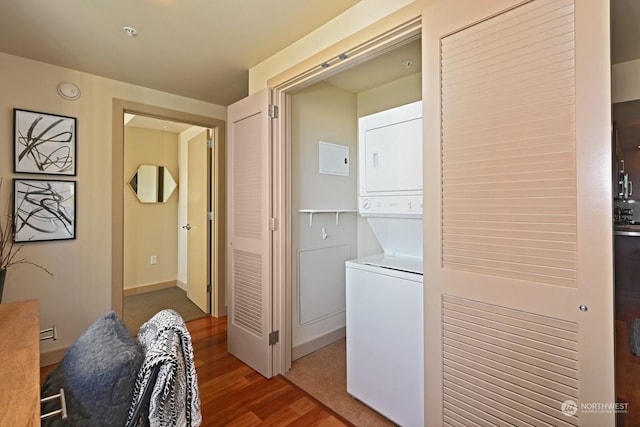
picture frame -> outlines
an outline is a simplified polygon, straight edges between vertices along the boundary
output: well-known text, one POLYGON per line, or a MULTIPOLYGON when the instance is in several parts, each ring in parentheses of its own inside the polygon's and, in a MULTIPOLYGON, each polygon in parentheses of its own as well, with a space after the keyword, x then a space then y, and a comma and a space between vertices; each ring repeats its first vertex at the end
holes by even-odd
POLYGON ((77 119, 72 117, 32 111, 14 108, 14 172, 19 173, 58 175, 76 176, 76 141, 77 119))
POLYGON ((14 242, 28 242, 76 239, 76 181, 27 179, 13 179, 13 214, 14 242))

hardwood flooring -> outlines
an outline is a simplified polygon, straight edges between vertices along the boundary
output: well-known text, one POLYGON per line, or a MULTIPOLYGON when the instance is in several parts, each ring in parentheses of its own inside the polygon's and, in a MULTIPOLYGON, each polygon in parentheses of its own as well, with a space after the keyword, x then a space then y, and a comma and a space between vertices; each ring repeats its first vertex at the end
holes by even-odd
MULTIPOLYGON (((198 378, 203 421, 202 426, 320 426, 324 427, 339 426, 354 426, 352 424, 282 376, 266 379, 227 352, 227 319, 207 317, 187 322, 187 327, 191 335, 198 378)), ((52 367, 44 367, 41 371, 41 376, 45 375, 52 367)))

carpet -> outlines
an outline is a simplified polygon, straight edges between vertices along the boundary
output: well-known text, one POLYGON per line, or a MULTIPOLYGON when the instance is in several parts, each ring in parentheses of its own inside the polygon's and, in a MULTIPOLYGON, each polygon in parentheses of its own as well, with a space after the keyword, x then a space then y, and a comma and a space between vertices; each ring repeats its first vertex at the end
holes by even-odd
POLYGON ((171 287, 165 289, 139 294, 124 297, 124 314, 123 319, 129 331, 133 335, 137 335, 140 326, 160 311, 164 309, 172 309, 179 313, 185 322, 206 316, 209 316, 187 298, 186 292, 178 287, 171 287))
POLYGON ((292 367, 285 377, 324 404, 357 426, 376 427, 383 427, 396 425, 373 410, 349 395, 346 388, 346 340, 342 339, 292 362, 292 367))

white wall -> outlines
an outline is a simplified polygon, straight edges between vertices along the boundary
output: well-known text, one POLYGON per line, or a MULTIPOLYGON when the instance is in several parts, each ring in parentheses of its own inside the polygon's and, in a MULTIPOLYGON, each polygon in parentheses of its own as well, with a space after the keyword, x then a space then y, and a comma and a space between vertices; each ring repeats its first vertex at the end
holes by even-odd
POLYGON ((41 326, 56 324, 59 334, 59 340, 42 342, 40 348, 43 353, 67 347, 95 320, 111 309, 112 280, 111 276, 112 204, 112 106, 114 98, 122 99, 224 120, 227 116, 225 107, 186 98, 5 54, 0 54, 0 68, 2 75, 0 82, 0 130, 4 136, 0 156, 0 177, 6 179, 0 197, 0 214, 7 211, 12 177, 26 177, 12 173, 12 109, 17 108, 77 117, 77 176, 73 178, 77 183, 77 239, 68 241, 46 242, 32 242, 25 245, 22 253, 30 259, 46 267, 55 275, 51 278, 39 270, 26 265, 20 265, 8 271, 3 301, 8 302, 29 299, 39 299, 41 326), (57 83, 67 81, 79 85, 82 95, 77 101, 63 100, 56 92, 57 83))

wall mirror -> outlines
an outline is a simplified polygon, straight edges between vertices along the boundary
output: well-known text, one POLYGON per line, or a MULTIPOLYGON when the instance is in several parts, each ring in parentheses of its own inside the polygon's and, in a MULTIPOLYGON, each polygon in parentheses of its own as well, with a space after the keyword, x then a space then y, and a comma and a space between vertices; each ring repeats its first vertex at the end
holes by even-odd
POLYGON ((143 203, 164 203, 169 199, 177 187, 177 183, 167 168, 163 166, 149 165, 140 165, 128 183, 136 195, 139 201, 143 203))

